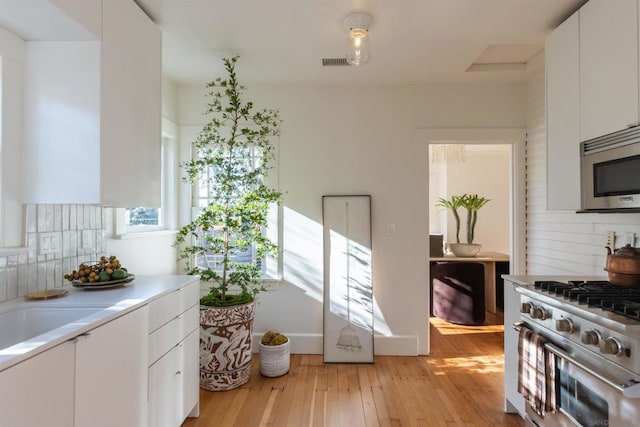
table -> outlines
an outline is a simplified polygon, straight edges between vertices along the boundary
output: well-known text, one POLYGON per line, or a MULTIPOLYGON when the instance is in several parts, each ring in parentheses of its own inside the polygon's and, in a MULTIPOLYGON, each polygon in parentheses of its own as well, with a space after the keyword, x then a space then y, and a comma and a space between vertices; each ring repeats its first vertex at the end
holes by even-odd
POLYGON ((509 262, 509 255, 497 252, 480 252, 476 257, 458 257, 454 255, 447 255, 440 257, 430 257, 429 259, 430 263, 439 262, 478 262, 484 264, 485 284, 485 309, 491 313, 496 313, 496 262, 509 262))

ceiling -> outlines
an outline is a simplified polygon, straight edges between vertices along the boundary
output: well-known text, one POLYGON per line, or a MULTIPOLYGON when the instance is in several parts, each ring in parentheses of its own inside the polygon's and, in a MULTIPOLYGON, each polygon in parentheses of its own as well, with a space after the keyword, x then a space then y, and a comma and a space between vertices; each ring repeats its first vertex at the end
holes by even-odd
POLYGON ((239 54, 238 75, 245 84, 416 84, 450 82, 490 82, 523 81, 542 69, 541 53, 546 35, 583 4, 584 0, 271 0, 135 0, 163 30, 163 66, 165 75, 180 84, 202 84, 222 74, 221 58, 239 54), (374 17, 370 32, 371 60, 363 66, 322 67, 322 58, 345 57, 347 36, 342 22, 347 13, 363 10, 374 17), (473 63, 476 71, 466 71, 473 63))

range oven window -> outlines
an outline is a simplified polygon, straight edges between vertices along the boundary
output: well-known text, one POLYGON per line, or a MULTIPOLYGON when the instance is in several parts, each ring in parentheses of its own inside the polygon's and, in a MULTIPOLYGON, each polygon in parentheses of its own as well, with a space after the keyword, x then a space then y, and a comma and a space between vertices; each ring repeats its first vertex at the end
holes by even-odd
POLYGON ((560 386, 559 384, 560 406, 561 410, 581 426, 609 426, 608 412, 609 413, 608 403, 592 390, 586 387, 565 371, 559 368, 560 386))
POLYGON ((636 194, 640 193, 640 176, 637 172, 640 168, 640 155, 593 164, 593 174, 594 196, 598 197, 631 194, 636 194))

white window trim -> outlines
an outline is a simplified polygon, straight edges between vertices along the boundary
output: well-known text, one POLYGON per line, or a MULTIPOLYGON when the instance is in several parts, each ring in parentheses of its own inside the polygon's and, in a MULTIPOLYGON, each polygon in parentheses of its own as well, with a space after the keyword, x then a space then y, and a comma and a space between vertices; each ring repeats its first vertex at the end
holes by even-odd
POLYGON ((162 122, 163 131, 162 134, 162 189, 160 213, 161 226, 128 226, 126 223, 126 208, 114 208, 115 222, 114 238, 119 239, 141 238, 155 236, 177 234, 177 214, 176 210, 177 190, 177 174, 178 162, 176 133, 177 127, 174 123, 163 117, 162 122))

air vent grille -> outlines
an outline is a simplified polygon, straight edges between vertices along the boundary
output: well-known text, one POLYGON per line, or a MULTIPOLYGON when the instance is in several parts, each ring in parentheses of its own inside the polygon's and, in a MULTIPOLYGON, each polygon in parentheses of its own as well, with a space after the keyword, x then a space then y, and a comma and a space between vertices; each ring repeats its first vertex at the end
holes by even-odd
POLYGON ((640 126, 636 126, 586 141, 581 144, 582 154, 589 154, 620 147, 631 144, 640 142, 640 126))
POLYGON ((325 66, 349 66, 351 65, 347 62, 346 58, 323 58, 322 61, 322 65, 325 66))

